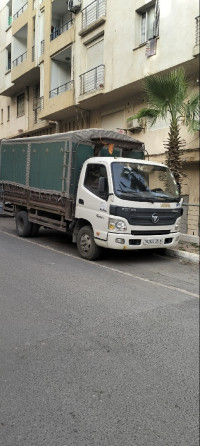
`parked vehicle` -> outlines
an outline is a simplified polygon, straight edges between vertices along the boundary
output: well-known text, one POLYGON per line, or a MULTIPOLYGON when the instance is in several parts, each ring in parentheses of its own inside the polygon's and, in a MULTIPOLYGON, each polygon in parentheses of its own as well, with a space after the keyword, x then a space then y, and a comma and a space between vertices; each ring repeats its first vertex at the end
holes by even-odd
POLYGON ((145 149, 142 143, 126 135, 101 129, 88 129, 72 132, 36 137, 3 140, 1 144, 0 179, 3 208, 4 213, 15 216, 17 233, 21 237, 32 237, 37 235, 40 227, 52 228, 72 235, 72 240, 76 243, 80 256, 89 260, 94 260, 99 257, 101 248, 108 248, 122 250, 130 250, 176 246, 179 238, 179 228, 182 211, 179 190, 172 174, 165 165, 144 160, 145 149))

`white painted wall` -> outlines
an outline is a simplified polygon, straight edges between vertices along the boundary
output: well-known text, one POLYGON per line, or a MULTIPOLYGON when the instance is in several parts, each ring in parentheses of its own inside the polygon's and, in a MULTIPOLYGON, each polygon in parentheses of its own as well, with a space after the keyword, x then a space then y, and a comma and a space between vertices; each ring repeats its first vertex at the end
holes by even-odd
POLYGON ((6 48, 11 42, 12 37, 12 33, 11 26, 9 29, 8 25, 9 9, 7 5, 8 5, 8 0, 1 0, 0 3, 0 58, 1 62, 0 79, 0 91, 11 84, 11 78, 10 73, 5 75, 5 74, 7 70, 7 52, 6 48))
MULTIPOLYGON (((106 22, 104 28, 104 39, 105 45, 104 58, 106 69, 106 91, 121 87, 141 79, 146 75, 167 69, 193 59, 193 48, 195 44, 195 17, 199 15, 199 4, 198 0, 160 0, 160 27, 159 37, 157 41, 157 48, 156 55, 148 58, 145 54, 145 46, 136 49, 139 40, 140 26, 140 16, 136 13, 136 9, 149 2, 142 0, 127 0, 123 2, 120 0, 107 0, 107 5, 106 22)), ((87 36, 80 38, 77 33, 81 28, 81 14, 76 14, 76 28, 77 32, 75 53, 77 58, 76 63, 76 72, 80 74, 84 72, 84 57, 85 49, 83 43, 87 40, 87 36)), ((89 35, 98 35, 101 28, 98 28, 89 35)), ((83 7, 92 2, 84 0, 83 7)))
POLYGON ((124 109, 120 110, 116 110, 101 114, 101 127, 105 129, 116 131, 118 131, 122 128, 122 124, 124 121, 125 116, 124 109))

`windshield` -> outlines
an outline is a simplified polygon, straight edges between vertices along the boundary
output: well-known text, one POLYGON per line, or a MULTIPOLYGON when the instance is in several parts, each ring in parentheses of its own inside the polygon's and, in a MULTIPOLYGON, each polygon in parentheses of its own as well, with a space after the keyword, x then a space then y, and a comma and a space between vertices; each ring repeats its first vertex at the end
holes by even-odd
POLYGON ((144 164, 129 162, 112 162, 112 173, 114 189, 115 193, 119 198, 129 200, 144 201, 157 202, 178 201, 180 200, 178 187, 172 174, 166 166, 160 166, 148 164, 144 164))

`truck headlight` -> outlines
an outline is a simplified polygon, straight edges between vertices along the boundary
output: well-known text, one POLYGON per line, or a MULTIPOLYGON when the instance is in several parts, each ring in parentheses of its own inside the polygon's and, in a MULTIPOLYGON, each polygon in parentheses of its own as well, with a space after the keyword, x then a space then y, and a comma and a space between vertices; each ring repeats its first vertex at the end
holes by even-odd
POLYGON ((180 230, 180 220, 179 218, 176 222, 175 227, 175 231, 179 232, 180 230))
POLYGON ((109 220, 109 224, 108 226, 109 230, 113 231, 118 230, 116 231, 120 231, 122 232, 127 230, 127 228, 126 223, 122 220, 121 220, 110 218, 109 220))

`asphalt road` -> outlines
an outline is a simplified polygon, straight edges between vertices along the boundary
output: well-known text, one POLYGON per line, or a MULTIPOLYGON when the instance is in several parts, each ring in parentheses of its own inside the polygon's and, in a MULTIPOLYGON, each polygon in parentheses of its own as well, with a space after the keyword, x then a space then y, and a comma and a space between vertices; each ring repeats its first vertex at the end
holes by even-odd
POLYGON ((0 446, 188 446, 198 446, 198 354, 198 265, 150 253, 115 253, 106 251, 99 262, 87 262, 78 257, 76 249, 64 235, 50 231, 41 231, 41 236, 35 239, 21 239, 16 236, 13 219, 0 218, 0 417, 0 446))

